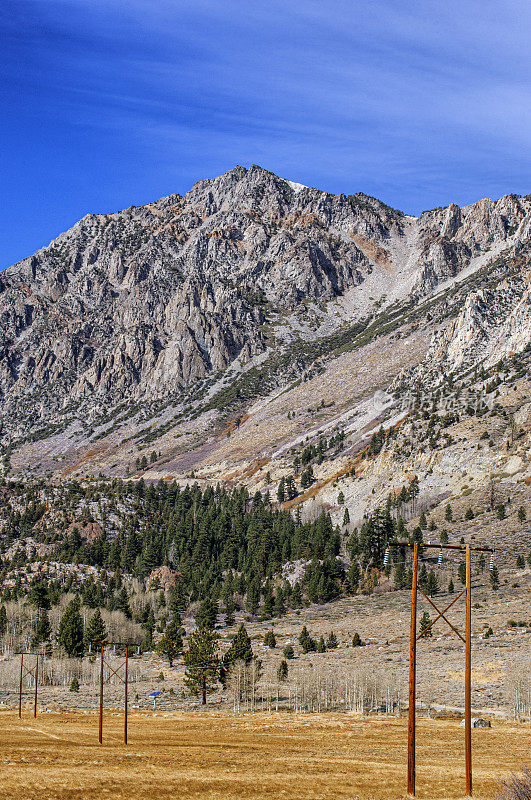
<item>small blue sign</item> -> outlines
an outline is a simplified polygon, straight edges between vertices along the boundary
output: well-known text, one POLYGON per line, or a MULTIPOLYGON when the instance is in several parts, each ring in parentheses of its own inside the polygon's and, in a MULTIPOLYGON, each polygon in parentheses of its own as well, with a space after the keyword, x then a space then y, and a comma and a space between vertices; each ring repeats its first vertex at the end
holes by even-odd
POLYGON ((152 698, 154 698, 158 696, 163 693, 160 691, 157 691, 150 693, 148 696, 152 698))

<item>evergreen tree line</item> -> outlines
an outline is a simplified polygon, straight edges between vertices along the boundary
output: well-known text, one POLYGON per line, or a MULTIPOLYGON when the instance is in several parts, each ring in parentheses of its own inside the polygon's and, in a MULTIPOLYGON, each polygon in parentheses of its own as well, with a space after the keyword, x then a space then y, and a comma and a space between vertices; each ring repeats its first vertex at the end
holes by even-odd
MULTIPOLYGON (((108 533, 104 524, 103 533, 92 541, 85 540, 75 526, 65 538, 52 529, 40 535, 41 541, 58 543, 49 560, 93 565, 103 571, 104 581, 88 582, 83 599, 87 605, 121 609, 127 614, 127 597, 104 573, 116 575, 127 573, 144 581, 158 566, 167 565, 178 573, 178 583, 184 606, 207 597, 219 599, 227 579, 231 585, 231 591, 225 590, 224 597, 231 604, 230 594, 246 598, 246 604, 255 614, 263 602, 265 614, 273 614, 275 602, 281 612, 290 598, 292 587, 286 586, 283 595, 271 589, 271 582, 287 561, 314 559, 313 582, 324 576, 319 588, 312 586, 312 596, 324 599, 337 595, 339 587, 332 587, 329 573, 339 574, 340 533, 326 513, 314 521, 303 523, 288 512, 274 507, 268 495, 262 496, 258 491, 253 497, 244 489, 224 490, 219 485, 202 490, 196 485, 180 488, 177 484, 161 482, 148 486, 141 480, 136 483, 113 481, 112 502, 120 519, 117 532, 108 533)), ((5 558, 0 565, 3 576, 29 559, 21 552, 12 559, 5 558)), ((64 587, 52 581, 47 588, 53 603, 62 591, 79 589, 71 578, 64 587)), ((77 485, 62 498, 66 505, 83 502, 83 487, 77 485)), ((19 580, 3 599, 16 599, 24 590, 19 580)), ((105 491, 109 497, 109 487, 102 487, 91 495, 98 500, 105 491)), ((295 592, 294 603, 298 604, 300 588, 295 592)), ((90 508, 84 516, 91 518, 90 508)))

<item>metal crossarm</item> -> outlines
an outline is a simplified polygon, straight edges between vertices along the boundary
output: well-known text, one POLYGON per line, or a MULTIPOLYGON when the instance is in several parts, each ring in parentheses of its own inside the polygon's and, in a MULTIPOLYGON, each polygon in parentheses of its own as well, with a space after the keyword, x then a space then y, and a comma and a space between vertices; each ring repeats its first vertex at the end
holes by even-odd
POLYGON ((466 589, 465 589, 452 600, 450 604, 448 604, 442 612, 438 612, 438 616, 432 621, 430 623, 417 637, 418 639, 426 635, 433 625, 437 622, 439 618, 443 617, 444 619, 444 614, 448 611, 455 602, 460 599, 461 596, 466 593, 466 589))
POLYGON ((106 678, 104 682, 108 683, 113 675, 117 677, 121 682, 124 682, 124 678, 117 672, 126 665, 126 660, 114 670, 109 663, 104 659, 104 664, 109 670, 111 674, 106 678))
MULTIPOLYGON (((440 611, 430 598, 430 597, 426 595, 422 589, 418 586, 418 590, 424 597, 432 606, 438 613, 438 617, 423 631, 419 635, 417 639, 425 635, 427 630, 429 630, 436 621, 441 617, 464 643, 465 639, 461 634, 448 620, 445 615, 445 612, 459 598, 457 598, 442 612, 440 611)), ((466 591, 466 588, 465 590, 457 597, 461 597, 466 591)))

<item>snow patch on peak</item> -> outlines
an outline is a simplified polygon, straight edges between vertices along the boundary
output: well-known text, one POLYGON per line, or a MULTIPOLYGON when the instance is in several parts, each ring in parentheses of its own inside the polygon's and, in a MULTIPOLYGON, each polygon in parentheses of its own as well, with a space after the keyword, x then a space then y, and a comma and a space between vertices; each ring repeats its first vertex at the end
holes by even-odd
POLYGON ((303 189, 308 188, 308 187, 304 185, 290 180, 286 180, 286 181, 291 188, 297 193, 301 191, 303 189))

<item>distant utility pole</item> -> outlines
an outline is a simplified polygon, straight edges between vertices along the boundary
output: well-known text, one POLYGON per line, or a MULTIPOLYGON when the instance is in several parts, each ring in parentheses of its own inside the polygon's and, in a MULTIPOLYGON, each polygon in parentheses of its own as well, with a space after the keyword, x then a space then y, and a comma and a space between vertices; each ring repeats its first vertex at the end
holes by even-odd
POLYGON ((442 545, 427 543, 412 543, 401 541, 389 542, 389 546, 413 547, 412 588, 410 634, 408 735, 407 793, 411 798, 415 796, 416 686, 416 644, 418 639, 426 636, 438 619, 443 619, 465 645, 465 679, 464 694, 465 716, 465 779, 467 796, 472 796, 471 714, 471 551, 494 553, 493 549, 488 547, 472 547, 468 545, 442 545), (466 551, 466 585, 462 592, 458 595, 441 611, 432 600, 418 585, 417 577, 418 569, 418 556, 420 548, 436 548, 440 550, 451 550, 466 551), (427 627, 417 635, 416 624, 418 591, 433 607, 438 614, 427 627), (465 636, 447 619, 446 613, 464 594, 466 594, 465 621, 465 636))
POLYGON ((28 651, 18 653, 21 657, 20 668, 19 693, 18 718, 21 719, 22 711, 22 696, 23 680, 26 676, 34 679, 34 717, 36 717, 37 713, 38 688, 39 668, 39 654, 32 653, 28 651), (24 663, 24 656, 32 656, 36 659, 33 667, 29 668, 24 663))
POLYGON ((123 738, 124 744, 128 744, 128 648, 133 643, 109 642, 104 643, 98 642, 94 642, 100 649, 100 689, 99 712, 99 743, 102 744, 103 740, 103 714, 104 684, 108 682, 113 675, 117 677, 124 685, 124 729, 123 738), (105 658, 105 646, 125 647, 125 661, 114 670, 105 658), (110 673, 106 679, 104 679, 104 666, 109 669, 110 673), (117 673, 124 667, 124 673, 123 677, 117 673))

